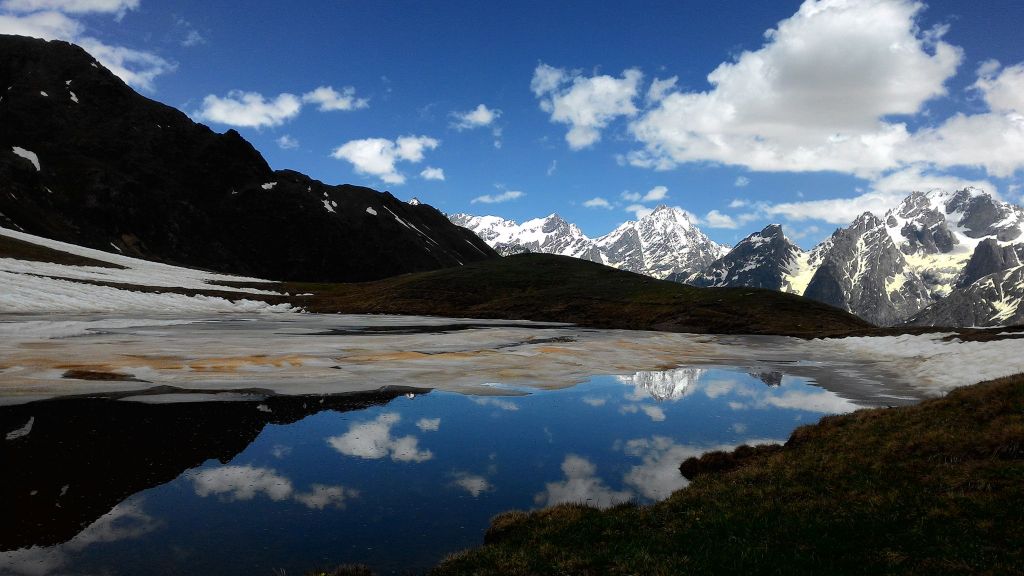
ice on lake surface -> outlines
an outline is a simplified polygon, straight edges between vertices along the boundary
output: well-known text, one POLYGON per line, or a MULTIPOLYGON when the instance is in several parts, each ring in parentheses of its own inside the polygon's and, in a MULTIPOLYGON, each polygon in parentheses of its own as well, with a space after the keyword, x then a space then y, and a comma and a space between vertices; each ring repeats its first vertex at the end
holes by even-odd
POLYGON ((1001 340, 978 347, 933 336, 820 341, 585 330, 569 326, 470 320, 290 315, 286 317, 124 318, 70 318, 10 317, 0 324, 0 458, 7 473, 0 475, 0 494, 9 509, 0 532, 0 574, 134 573, 301 574, 314 568, 354 562, 369 564, 382 573, 429 567, 450 552, 480 544, 490 518, 499 512, 576 501, 602 507, 628 501, 653 502, 686 485, 677 468, 686 457, 742 444, 784 441, 795 427, 862 406, 906 404, 949 389, 957 370, 983 374, 1024 368, 1001 340), (946 355, 968 364, 955 369, 943 363, 946 355))

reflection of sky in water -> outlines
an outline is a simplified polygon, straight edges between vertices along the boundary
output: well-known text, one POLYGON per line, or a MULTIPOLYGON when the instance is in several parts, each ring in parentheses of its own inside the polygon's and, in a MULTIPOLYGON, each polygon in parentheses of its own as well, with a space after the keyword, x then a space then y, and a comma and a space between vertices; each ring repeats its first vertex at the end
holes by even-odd
POLYGON ((473 397, 437 392, 411 398, 401 397, 384 406, 348 413, 322 412, 286 426, 268 425, 250 446, 228 463, 211 460, 171 482, 131 497, 69 542, 59 546, 0 553, 0 572, 39 574, 66 572, 270 574, 276 569, 299 575, 310 569, 350 562, 367 563, 381 571, 428 567, 450 552, 479 544, 490 518, 500 511, 579 501, 602 507, 632 500, 651 503, 686 485, 677 468, 682 460, 709 450, 726 449, 744 443, 783 441, 797 425, 814 422, 824 414, 851 411, 855 406, 832 393, 779 374, 749 375, 728 370, 683 368, 666 372, 642 372, 630 377, 601 377, 573 388, 518 397, 473 397))

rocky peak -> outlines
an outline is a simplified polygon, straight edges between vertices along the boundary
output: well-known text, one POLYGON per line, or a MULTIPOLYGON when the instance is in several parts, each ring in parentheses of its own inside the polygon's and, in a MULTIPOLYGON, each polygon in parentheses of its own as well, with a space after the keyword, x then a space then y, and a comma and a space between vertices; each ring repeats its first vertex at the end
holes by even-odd
POLYGON ((792 269, 804 252, 786 238, 780 225, 770 224, 760 231, 750 235, 738 243, 725 255, 711 263, 702 273, 689 280, 693 285, 718 287, 735 286, 746 286, 780 290, 784 289, 792 269))

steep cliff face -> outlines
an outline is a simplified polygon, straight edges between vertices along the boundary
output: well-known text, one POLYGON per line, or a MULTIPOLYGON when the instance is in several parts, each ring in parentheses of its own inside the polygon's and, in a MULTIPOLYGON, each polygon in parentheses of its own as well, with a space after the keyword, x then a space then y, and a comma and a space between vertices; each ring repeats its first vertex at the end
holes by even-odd
POLYGON ((0 35, 0 184, 0 225, 69 243, 171 263, 266 278, 329 281, 367 280, 494 257, 498 254, 472 234, 451 224, 440 212, 428 206, 407 204, 388 194, 357 186, 329 186, 294 171, 273 171, 258 152, 234 130, 219 135, 175 109, 138 95, 81 48, 64 42, 0 35))

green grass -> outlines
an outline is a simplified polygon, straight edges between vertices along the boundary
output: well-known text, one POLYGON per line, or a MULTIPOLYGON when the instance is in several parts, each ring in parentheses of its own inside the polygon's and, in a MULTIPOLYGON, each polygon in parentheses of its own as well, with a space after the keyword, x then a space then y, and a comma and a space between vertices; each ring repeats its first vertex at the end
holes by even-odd
POLYGON ((312 312, 385 313, 566 322, 598 328, 645 329, 679 332, 710 333, 782 334, 800 336, 841 335, 873 328, 870 324, 835 308, 790 294, 753 288, 705 289, 660 280, 569 257, 544 254, 523 254, 458 267, 394 277, 375 282, 355 284, 284 284, 283 289, 292 294, 314 293, 309 297, 296 297, 292 302, 312 312))
POLYGON ((783 449, 747 451, 738 458, 717 454, 686 462, 683 468, 695 478, 689 487, 652 506, 627 505, 604 511, 569 504, 531 513, 511 512, 495 518, 482 547, 454 555, 434 570, 433 575, 478 574, 528 575, 555 574, 1024 574, 1024 375, 958 389, 946 397, 905 408, 863 410, 851 414, 824 418, 819 424, 798 428, 783 449))

